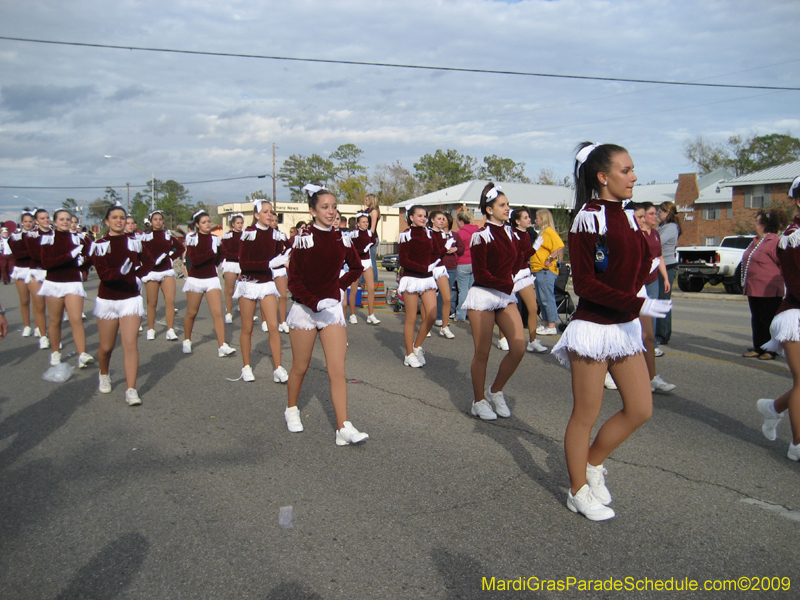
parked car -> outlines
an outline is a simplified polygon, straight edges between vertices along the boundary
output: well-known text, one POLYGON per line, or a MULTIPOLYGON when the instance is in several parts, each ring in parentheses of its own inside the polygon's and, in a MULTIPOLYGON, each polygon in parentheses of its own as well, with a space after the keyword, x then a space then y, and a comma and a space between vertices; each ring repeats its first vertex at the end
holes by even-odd
POLYGON ((399 254, 390 254, 382 256, 381 265, 388 271, 393 271, 398 268, 399 254))
POLYGON ((719 246, 704 246, 680 247, 676 249, 678 261, 677 272, 677 282, 680 290, 686 292, 700 292, 707 282, 713 285, 723 283, 726 292, 730 294, 742 294, 741 281, 741 262, 744 252, 755 236, 750 235, 725 236, 719 246))

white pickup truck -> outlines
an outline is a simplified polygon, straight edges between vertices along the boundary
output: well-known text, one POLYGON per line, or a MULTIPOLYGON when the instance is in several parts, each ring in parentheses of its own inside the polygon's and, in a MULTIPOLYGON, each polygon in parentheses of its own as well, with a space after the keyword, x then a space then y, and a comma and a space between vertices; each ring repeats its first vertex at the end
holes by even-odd
POLYGON ((676 279, 679 289, 685 292, 700 292, 706 283, 714 285, 723 283, 725 291, 730 294, 741 294, 741 263, 744 252, 755 236, 751 235, 738 235, 724 237, 720 246, 703 246, 681 247, 676 249, 678 262, 676 279))

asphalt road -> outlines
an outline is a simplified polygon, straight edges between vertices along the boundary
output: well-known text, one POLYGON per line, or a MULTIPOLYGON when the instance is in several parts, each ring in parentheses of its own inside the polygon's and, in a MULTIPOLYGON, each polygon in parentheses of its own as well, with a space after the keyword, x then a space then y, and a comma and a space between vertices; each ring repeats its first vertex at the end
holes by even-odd
MULTIPOLYGON (((49 359, 33 338, 22 339, 17 297, 13 286, 0 286, 0 300, 7 309, 11 333, 0 345, 0 599, 133 598, 298 599, 493 598, 744 598, 750 592, 655 592, 653 580, 735 580, 741 577, 790 577, 792 590, 761 593, 762 598, 797 598, 800 585, 797 548, 800 531, 799 465, 784 457, 790 438, 787 419, 773 444, 762 438, 755 399, 778 396, 792 383, 784 361, 762 362, 740 358, 750 339, 748 304, 708 296, 675 298, 674 337, 657 365, 662 378, 679 385, 673 394, 655 396, 653 418, 605 462, 617 518, 596 524, 566 510, 567 475, 561 442, 572 404, 569 373, 549 355, 527 354, 505 391, 514 416, 488 424, 470 417, 472 340, 465 323, 454 324, 454 341, 435 336, 426 342, 428 366, 418 370, 402 365, 402 316, 380 309, 380 326, 349 325, 348 371, 351 421, 371 438, 359 447, 336 447, 323 353, 318 345, 300 400, 306 432, 289 435, 283 422, 286 388, 272 382, 267 335, 257 329, 253 351, 256 383, 226 381, 239 375, 241 357, 218 358, 209 315, 205 305, 195 326, 194 355, 182 355, 179 342, 166 342, 162 325, 154 342, 140 337, 140 408, 125 405, 121 348, 112 356, 112 395, 98 394, 96 363, 61 385, 41 380, 49 359), (535 578, 594 580, 651 587, 638 591, 567 591, 498 591, 498 581, 522 579, 535 588, 535 578), (291 529, 279 525, 280 508, 292 506, 291 529)), ((86 301, 89 352, 97 355, 97 328, 86 301)), ((620 408, 619 394, 607 390, 601 421, 620 408)), ((227 328, 228 342, 238 348, 239 314, 227 328)), ((283 336, 284 366, 292 366, 288 336, 283 336)), ((489 372, 494 373, 502 352, 493 349, 489 372)), ((179 291, 177 324, 181 325, 185 299, 179 291)), ((65 334, 64 356, 75 350, 69 333, 65 334)), ((86 284, 93 299, 98 279, 86 284)))

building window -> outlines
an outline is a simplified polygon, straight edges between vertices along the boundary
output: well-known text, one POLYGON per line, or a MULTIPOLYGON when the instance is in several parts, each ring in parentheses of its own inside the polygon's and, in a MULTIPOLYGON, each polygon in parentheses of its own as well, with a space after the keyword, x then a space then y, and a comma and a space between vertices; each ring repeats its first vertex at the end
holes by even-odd
POLYGON ((703 210, 703 220, 717 220, 721 218, 720 211, 720 207, 719 203, 712 203, 704 205, 703 210))
POLYGON ((751 208, 756 209, 769 207, 771 202, 770 186, 766 185, 755 185, 747 188, 745 194, 745 208, 751 208))
POLYGON ((719 237, 707 237, 703 238, 703 245, 706 246, 715 246, 719 245, 720 240, 719 237))

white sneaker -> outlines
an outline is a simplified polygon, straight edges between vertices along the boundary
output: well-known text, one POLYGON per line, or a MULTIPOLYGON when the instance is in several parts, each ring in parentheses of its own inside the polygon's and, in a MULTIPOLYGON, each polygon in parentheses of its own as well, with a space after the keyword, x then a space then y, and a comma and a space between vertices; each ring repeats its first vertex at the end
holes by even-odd
POLYGON ((105 375, 101 373, 99 376, 99 392, 106 394, 111 393, 112 389, 110 377, 110 373, 105 375))
POLYGON ((232 315, 231 313, 226 313, 225 318, 225 323, 228 324, 232 324, 233 320, 232 315))
POLYGON ((50 364, 52 366, 56 366, 60 364, 61 362, 61 353, 57 351, 51 353, 50 364))
POLYGON ((423 348, 421 347, 416 348, 412 347, 413 352, 422 366, 426 366, 425 352, 423 348))
POLYGON ((660 347, 656 347, 658 348, 655 348, 654 353, 655 357, 660 357, 664 355, 665 353, 660 347))
POLYGON ((278 328, 281 333, 289 334, 290 330, 288 323, 284 321, 284 322, 280 324, 278 328))
POLYGON ((81 315, 82 319, 82 320, 86 320, 87 318, 84 312, 83 311, 81 315))
POLYGON ((375 325, 380 324, 381 321, 373 314, 372 314, 367 317, 366 321, 368 324, 372 324, 375 325))
POLYGON ((38 327, 34 329, 34 331, 33 335, 38 338, 42 336, 41 335, 39 328, 38 327))
MULTIPOLYGON (((262 321, 261 326, 262 331, 264 332, 268 332, 268 325, 266 321, 262 321)), ((280 332, 280 328, 279 326, 279 330, 280 332)))
POLYGON ((80 354, 78 361, 78 368, 84 369, 90 364, 95 362, 94 358, 89 354, 85 352, 80 354))
POLYGON ((30 337, 32 333, 32 331, 30 327, 28 326, 29 327, 24 327, 22 333, 22 337, 30 337))
POLYGON ((675 389, 676 385, 665 382, 660 376, 656 375, 651 381, 651 390, 654 392, 669 392, 675 389))
POLYGON ((448 339, 452 339, 455 337, 448 326, 446 327, 442 327, 440 330, 439 334, 444 337, 448 339))
POLYGON ((225 357, 234 354, 236 351, 236 349, 229 346, 227 343, 223 343, 218 350, 218 357, 225 357))
POLYGON ((478 417, 483 420, 497 420, 497 415, 492 408, 490 404, 487 400, 484 399, 477 403, 473 401, 471 409, 471 414, 478 417))
POLYGON ((567 506, 570 511, 584 515, 588 519, 594 521, 600 521, 613 518, 616 515, 612 509, 604 505, 596 498, 587 483, 574 495, 568 490, 567 506))
POLYGON ((155 330, 153 329, 148 329, 146 335, 146 339, 149 340, 154 340, 156 336, 155 335, 155 330))
POLYGON ((273 381, 276 383, 286 383, 288 380, 288 373, 284 367, 280 366, 274 370, 273 375, 273 381))
POLYGON ((531 352, 544 353, 548 351, 548 348, 542 344, 537 340, 533 340, 527 344, 526 351, 531 352))
POLYGON ((357 324, 358 322, 358 320, 355 314, 351 314, 349 318, 349 323, 352 324, 357 324))
POLYGON ((301 432, 304 430, 298 407, 294 406, 295 407, 287 407, 284 414, 288 432, 301 432))
POLYGON ((171 328, 167 330, 166 335, 166 339, 169 341, 174 341, 178 340, 178 337, 174 330, 174 329, 171 328))
POLYGON ((505 401, 504 395, 502 391, 495 393, 491 392, 491 385, 485 390, 485 394, 484 398, 494 406, 494 411, 498 416, 506 418, 510 417, 511 413, 505 401))
POLYGON ((542 325, 538 325, 536 331, 537 335, 544 335, 547 328, 542 325))
POLYGON ((416 356, 413 352, 404 358, 404 365, 414 368, 420 368, 423 366, 416 356))
POLYGON ((800 444, 796 445, 790 442, 789 448, 787 453, 787 457, 791 460, 800 462, 800 444))
POLYGON ((253 382, 255 379, 252 369, 250 365, 247 365, 242 368, 241 375, 242 380, 246 382, 253 382))
POLYGON ((363 432, 359 432, 351 423, 350 421, 345 421, 342 428, 336 432, 335 442, 337 446, 343 446, 351 444, 357 444, 362 442, 369 438, 368 434, 363 432))
POLYGON ((253 321, 256 322, 259 320, 259 317, 256 315, 253 316, 253 321))
POLYGON ((426 338, 429 337, 431 337, 431 333, 429 330, 427 334, 426 333, 426 338))
POLYGON ((65 312, 63 316, 62 321, 65 322, 69 320, 68 314, 65 312))
POLYGON ((433 326, 442 327, 443 323, 443 320, 441 319, 436 319, 433 326))
POLYGON ((505 351, 509 351, 509 345, 507 339, 508 338, 500 338, 497 343, 497 347, 502 350, 505 351))
POLYGON ((140 325, 138 329, 139 332, 143 331, 143 327, 140 325))
POLYGON ((763 422, 761 430, 763 434, 768 440, 773 441, 777 440, 777 427, 783 417, 783 413, 777 413, 774 408, 774 400, 770 399, 759 399, 757 402, 757 408, 763 417, 763 422))
POLYGON ((192 344, 191 340, 184 340, 182 346, 182 352, 185 354, 191 354, 192 352, 192 344))
POLYGON ((133 388, 126 389, 125 397, 126 401, 129 406, 141 405, 141 399, 139 398, 137 390, 133 388))
POLYGON ((50 347, 50 342, 48 337, 46 336, 41 336, 39 342, 40 349, 46 349, 50 347))
POLYGON ((613 378, 609 372, 607 372, 605 377, 605 381, 604 384, 605 388, 610 390, 614 390, 618 389, 616 384, 613 378))
POLYGON ((587 483, 595 497, 602 505, 609 505, 612 501, 611 495, 605 484, 604 476, 608 472, 602 465, 594 466, 587 463, 587 472, 586 470, 587 483))

